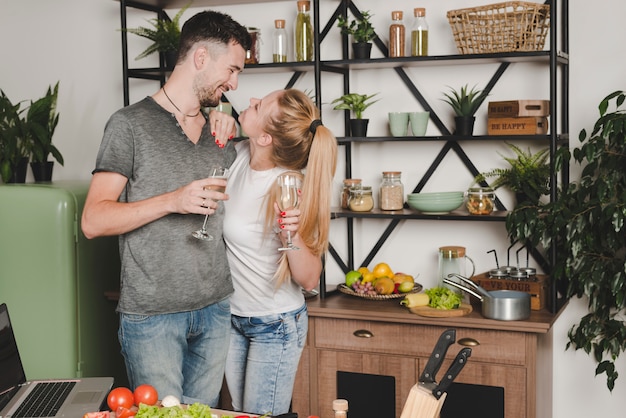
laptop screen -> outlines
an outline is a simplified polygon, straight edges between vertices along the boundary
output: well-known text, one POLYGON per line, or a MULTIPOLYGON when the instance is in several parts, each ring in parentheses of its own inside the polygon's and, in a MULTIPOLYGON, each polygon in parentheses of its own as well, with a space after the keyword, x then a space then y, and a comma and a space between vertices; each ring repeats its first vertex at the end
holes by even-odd
POLYGON ((2 303, 0 306, 0 411, 2 407, 3 398, 13 389, 26 381, 26 378, 17 347, 16 340, 12 329, 6 304, 2 303))

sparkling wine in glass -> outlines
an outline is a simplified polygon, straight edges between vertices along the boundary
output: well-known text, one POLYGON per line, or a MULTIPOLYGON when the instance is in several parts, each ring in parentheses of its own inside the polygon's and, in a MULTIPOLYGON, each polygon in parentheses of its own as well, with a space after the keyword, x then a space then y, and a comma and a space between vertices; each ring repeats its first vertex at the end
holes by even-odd
MULTIPOLYGON (((278 196, 277 201, 280 210, 284 211, 296 208, 299 202, 299 191, 301 188, 301 181, 300 176, 292 173, 283 173, 277 177, 278 196)), ((299 247, 295 246, 292 242, 290 231, 287 231, 287 243, 285 247, 279 248, 279 251, 294 250, 299 250, 299 247)))
MULTIPOLYGON (((207 222, 210 215, 206 214, 204 220, 202 227, 192 233, 192 236, 196 238, 201 240, 210 241, 215 238, 207 232, 207 222)), ((229 170, 226 168, 221 167, 211 168, 208 178, 219 178, 226 179, 228 178, 229 170)), ((207 189, 212 190, 218 191, 224 194, 226 187, 224 186, 212 185, 207 187, 207 189)))

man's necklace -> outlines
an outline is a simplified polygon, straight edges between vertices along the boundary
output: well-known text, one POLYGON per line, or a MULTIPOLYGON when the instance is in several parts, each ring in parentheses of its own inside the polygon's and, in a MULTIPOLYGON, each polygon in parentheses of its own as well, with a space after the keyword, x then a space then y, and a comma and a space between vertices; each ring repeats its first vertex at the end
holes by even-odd
POLYGON ((197 117, 200 113, 200 109, 196 114, 192 115, 188 115, 181 111, 171 99, 166 92, 163 86, 162 89, 165 95, 168 100, 177 111, 183 115, 183 122, 186 122, 186 118, 188 117, 193 118, 197 117))

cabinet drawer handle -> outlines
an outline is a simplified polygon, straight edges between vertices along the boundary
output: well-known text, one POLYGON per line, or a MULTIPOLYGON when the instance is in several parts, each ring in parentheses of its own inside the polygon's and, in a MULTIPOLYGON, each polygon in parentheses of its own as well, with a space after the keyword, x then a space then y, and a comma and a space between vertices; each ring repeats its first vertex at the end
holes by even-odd
POLYGON ((371 338, 374 336, 372 332, 368 330, 360 329, 353 332, 353 335, 360 338, 371 338))
POLYGON ((472 338, 466 337, 467 338, 462 338, 458 340, 458 344, 462 345, 463 346, 471 347, 475 346, 479 346, 480 344, 478 340, 472 338))

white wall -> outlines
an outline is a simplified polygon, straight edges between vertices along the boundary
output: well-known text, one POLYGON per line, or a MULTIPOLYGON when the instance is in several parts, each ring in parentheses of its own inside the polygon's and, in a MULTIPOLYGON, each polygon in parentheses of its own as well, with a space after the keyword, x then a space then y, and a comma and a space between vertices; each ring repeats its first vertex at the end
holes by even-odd
MULTIPOLYGON (((119 2, 109 0, 92 1, 78 0, 3 0, 0 5, 0 49, 3 58, 0 67, 0 86, 13 101, 42 97, 48 85, 60 80, 59 109, 61 115, 54 141, 65 157, 65 167, 56 165, 53 179, 89 179, 104 126, 110 114, 123 104, 121 71, 119 2)), ((575 146, 580 129, 591 127, 597 118, 597 103, 613 90, 626 88, 623 84, 626 64, 613 28, 621 27, 621 17, 626 14, 626 3, 616 0, 605 0, 592 10, 580 2, 570 4, 570 122, 571 141, 575 146)), ((478 271, 485 271, 495 264, 489 249, 497 249, 501 264, 506 260, 506 243, 504 227, 500 223, 436 222, 415 221, 404 225, 392 235, 392 240, 382 248, 374 261, 388 261, 394 269, 419 274, 419 281, 427 287, 436 283, 436 248, 442 245, 465 245, 476 261, 478 271)), ((621 416, 626 408, 624 358, 618 364, 621 376, 612 395, 607 391, 604 377, 594 378, 595 363, 584 353, 565 351, 568 330, 586 311, 586 301, 573 300, 554 326, 553 417, 621 416)), ((356 147, 353 174, 376 188, 383 170, 400 169, 405 187, 412 190, 441 144, 432 143, 400 145, 393 143, 356 147)), ((430 55, 454 53, 455 49, 445 15, 446 10, 468 7, 464 0, 448 0, 443 4, 430 0, 417 4, 408 0, 398 0, 388 7, 376 0, 361 0, 356 2, 362 10, 373 10, 376 30, 385 40, 391 8, 405 11, 405 23, 410 24, 410 12, 414 6, 426 5, 430 28, 430 55)), ((387 135, 386 111, 419 108, 392 71, 377 71, 354 73, 352 90, 362 93, 380 92, 382 100, 365 112, 371 120, 370 135, 387 135)), ((481 66, 451 66, 446 68, 408 70, 411 77, 446 123, 451 123, 452 115, 440 99, 447 85, 458 87, 463 84, 484 86, 494 69, 481 66)), ((262 27, 261 62, 267 62, 271 53, 271 34, 274 18, 284 18, 293 23, 296 2, 221 7, 245 25, 262 27)), ((547 76, 530 65, 519 65, 510 69, 489 100, 547 98, 547 76)), ((288 75, 243 75, 238 91, 228 96, 238 109, 245 107, 249 96, 261 96, 285 85, 288 75)), ((471 179, 467 171, 459 169, 456 157, 448 157, 442 170, 426 188, 432 190, 466 190, 471 179)), ((467 144, 467 151, 482 171, 501 165, 501 160, 493 151, 508 152, 503 144, 490 143, 467 144)), ((342 136, 340 112, 330 110, 329 102, 341 94, 339 80, 329 76, 324 79, 324 122, 342 136)), ((356 225, 363 238, 356 248, 357 262, 364 257, 386 223, 370 222, 356 225)), ((154 83, 133 80, 132 102, 158 89, 154 83)), ((323 59, 338 58, 333 42, 327 42, 322 49, 323 59)), ((138 65, 133 59, 146 45, 136 39, 131 48, 131 65, 138 65)), ((323 1, 321 16, 324 21, 338 2, 323 1)), ((145 15, 130 12, 130 26, 143 25, 145 15)), ((341 232, 334 232, 334 243, 343 253, 344 243, 341 232)), ((484 115, 478 114, 476 133, 485 133, 484 115)), ((342 280, 336 268, 331 265, 329 282, 342 280)), ((295 87, 311 89, 312 79, 308 76, 295 87)), ((337 188, 343 178, 343 163, 336 179, 337 188)), ((512 199, 499 190, 498 195, 506 203, 512 199)), ((189 9, 182 20, 197 11, 189 9)), ((431 123, 429 134, 438 134, 431 123)), ((490 3, 477 0, 473 5, 490 3)))

